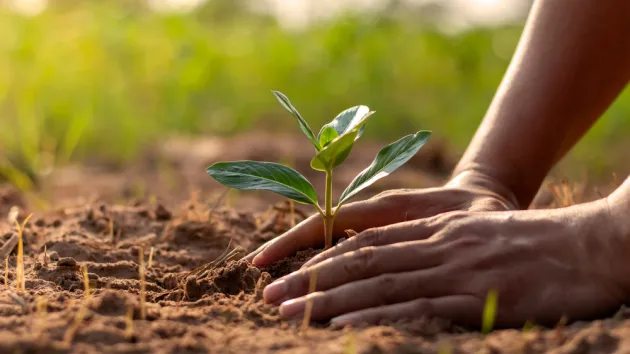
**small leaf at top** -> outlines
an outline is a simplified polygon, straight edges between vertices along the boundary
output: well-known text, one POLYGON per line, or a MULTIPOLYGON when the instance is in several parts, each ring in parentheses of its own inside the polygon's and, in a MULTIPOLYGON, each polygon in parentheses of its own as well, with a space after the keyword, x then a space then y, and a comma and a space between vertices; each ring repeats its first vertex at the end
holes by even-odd
POLYGON ((344 191, 340 197, 339 204, 340 205, 357 194, 360 191, 374 183, 376 181, 388 175, 407 162, 410 158, 414 156, 421 147, 426 143, 432 133, 428 131, 420 131, 415 134, 406 136, 380 150, 372 164, 360 173, 350 184, 344 191))
POLYGON ((355 123, 352 128, 342 134, 329 143, 326 147, 322 148, 311 161, 311 167, 316 170, 323 171, 331 170, 341 164, 349 155, 356 139, 361 130, 365 125, 365 121, 375 112, 369 112, 361 118, 363 119, 355 123))
MULTIPOLYGON (((324 126, 322 130, 326 127, 330 127, 334 128, 338 135, 342 135, 347 132, 351 130, 364 121, 364 117, 370 112, 368 107, 363 105, 352 107, 347 109, 338 114, 332 121, 324 126)), ((364 124, 360 129, 358 134, 356 138, 358 139, 362 134, 364 130, 364 124)))
POLYGON ((331 170, 342 163, 347 157, 351 151, 358 133, 358 129, 357 129, 335 139, 317 153, 317 155, 312 159, 310 164, 313 169, 320 171, 324 171, 331 170))
POLYGON ((206 169, 207 173, 220 183, 228 187, 243 190, 268 190, 277 193, 294 200, 299 203, 317 205, 317 198, 315 190, 311 183, 303 176, 293 169, 277 163, 252 161, 235 161, 233 162, 219 162, 214 164, 206 169))
POLYGON ((338 137, 338 133, 337 132, 333 127, 325 125, 326 126, 323 126, 318 135, 317 139, 319 142, 321 148, 323 148, 336 138, 338 137))
POLYGON ((313 133, 310 127, 304 118, 300 114, 285 95, 278 91, 272 91, 277 99, 286 110, 293 114, 298 121, 299 126, 305 135, 309 138, 318 152, 320 150, 320 146, 313 133))

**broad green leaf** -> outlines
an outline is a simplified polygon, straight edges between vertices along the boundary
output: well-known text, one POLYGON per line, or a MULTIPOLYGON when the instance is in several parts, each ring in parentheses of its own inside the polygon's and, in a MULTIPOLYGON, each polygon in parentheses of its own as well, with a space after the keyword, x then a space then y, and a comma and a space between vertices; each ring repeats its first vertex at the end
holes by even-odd
POLYGON ((340 205, 355 195, 360 191, 369 186, 378 180, 390 174, 405 163, 416 154, 419 149, 426 143, 432 133, 428 131, 420 131, 415 134, 406 136, 380 150, 372 164, 365 169, 353 180, 340 197, 339 203, 340 205))
POLYGON ((277 163, 252 161, 235 161, 233 162, 222 162, 216 163, 206 169, 207 173, 220 183, 229 187, 242 190, 268 190, 282 195, 292 199, 299 203, 317 205, 317 198, 315 190, 311 183, 303 176, 293 169, 277 163))
POLYGON ((311 167, 316 170, 322 171, 331 170, 341 164, 349 155, 359 133, 364 126, 365 121, 375 112, 369 112, 363 116, 361 120, 355 123, 352 128, 342 134, 329 143, 326 147, 322 148, 311 161, 311 167))
POLYGON ((277 99, 286 110, 293 114, 298 121, 299 126, 305 135, 309 138, 318 152, 320 150, 320 146, 313 133, 310 127, 306 121, 295 108, 288 99, 285 95, 278 91, 272 91, 277 99))
POLYGON ((316 170, 321 171, 325 171, 330 170, 339 165, 345 160, 351 151, 358 133, 358 129, 357 129, 339 137, 334 140, 321 150, 317 154, 311 161, 311 167, 316 170))
MULTIPOLYGON (((338 114, 332 121, 324 126, 322 130, 327 127, 331 127, 334 128, 338 135, 342 135, 353 129, 363 121, 365 116, 370 112, 368 107, 363 105, 352 107, 347 109, 338 114)), ((364 130, 365 124, 360 129, 358 134, 356 138, 358 139, 362 134, 364 130)))
POLYGON ((323 126, 318 135, 317 139, 319 142, 321 148, 323 148, 336 138, 337 138, 339 134, 337 132, 333 127, 325 125, 326 126, 323 126))

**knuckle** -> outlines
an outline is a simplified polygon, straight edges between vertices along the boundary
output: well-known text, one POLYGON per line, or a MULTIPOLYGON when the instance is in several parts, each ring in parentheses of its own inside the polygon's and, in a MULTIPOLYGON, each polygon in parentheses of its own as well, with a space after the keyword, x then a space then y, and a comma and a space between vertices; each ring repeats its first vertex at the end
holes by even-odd
POLYGON ((312 293, 313 307, 315 318, 322 316, 317 316, 317 314, 321 314, 323 316, 327 315, 327 313, 331 312, 335 312, 338 305, 336 302, 335 297, 327 293, 322 292, 312 293))
POLYGON ((368 229, 357 235, 356 239, 357 245, 361 248, 381 245, 384 241, 384 236, 382 228, 377 227, 377 228, 368 229))
POLYGON ((302 269, 295 273, 295 277, 288 282, 289 289, 295 292, 304 293, 308 290, 310 282, 310 278, 311 270, 307 269, 302 269))
POLYGON ((344 266, 344 270, 350 277, 355 278, 360 278, 367 274, 371 274, 373 269, 375 268, 375 247, 366 247, 354 252, 351 257, 351 261, 344 266))
POLYGON ((382 305, 386 305, 391 304, 398 302, 397 299, 400 294, 397 284, 397 279, 395 275, 391 274, 385 274, 378 277, 376 281, 377 290, 380 301, 382 305))
POLYGON ((434 313, 432 301, 428 299, 416 299, 418 300, 413 300, 411 304, 410 315, 413 315, 415 317, 432 317, 434 313))

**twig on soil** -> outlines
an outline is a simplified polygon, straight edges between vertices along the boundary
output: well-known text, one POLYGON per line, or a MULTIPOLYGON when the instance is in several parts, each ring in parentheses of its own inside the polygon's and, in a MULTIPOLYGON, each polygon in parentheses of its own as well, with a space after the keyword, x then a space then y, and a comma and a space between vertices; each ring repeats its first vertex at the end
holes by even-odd
POLYGON ((18 243, 19 237, 16 233, 0 248, 0 257, 3 259, 8 257, 18 243))
POLYGON ((140 291, 140 318, 144 321, 146 318, 146 303, 145 305, 146 297, 145 271, 144 258, 144 248, 141 248, 139 254, 139 269, 140 291))
MULTIPOLYGON (((309 326, 310 320, 312 313, 313 301, 312 297, 308 297, 304 313, 303 321, 301 326, 301 330, 303 334, 306 332, 309 326)), ((317 269, 313 269, 310 274, 309 283, 309 290, 308 294, 314 293, 316 288, 317 274, 317 269)))

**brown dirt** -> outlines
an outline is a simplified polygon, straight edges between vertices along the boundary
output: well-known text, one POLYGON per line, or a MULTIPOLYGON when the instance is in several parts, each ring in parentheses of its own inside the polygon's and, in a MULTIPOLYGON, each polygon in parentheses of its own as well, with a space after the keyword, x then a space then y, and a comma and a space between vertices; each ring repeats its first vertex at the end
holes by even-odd
MULTIPOLYGON (((536 328, 527 332, 516 330, 498 330, 487 336, 452 325, 446 320, 425 318, 351 329, 332 329, 325 323, 313 323, 307 333, 299 333, 300 322, 280 320, 276 307, 264 304, 261 299, 262 288, 274 279, 298 268, 319 250, 306 250, 261 270, 243 261, 233 260, 199 268, 222 256, 227 248, 248 252, 285 231, 312 211, 299 207, 292 217, 287 205, 268 194, 219 199, 223 192, 210 182, 203 169, 219 155, 223 160, 285 155, 255 149, 225 152, 217 147, 210 157, 204 155, 204 144, 195 141, 188 149, 181 147, 157 154, 162 159, 178 165, 171 170, 174 188, 167 188, 157 166, 139 166, 121 171, 91 166, 61 170, 48 179, 48 197, 52 208, 37 210, 26 202, 24 196, 9 187, 0 187, 0 248, 17 230, 5 217, 13 205, 20 205, 19 221, 32 209, 36 212, 24 231, 26 280, 26 291, 15 290, 16 251, 9 258, 8 287, 3 285, 4 263, 0 264, 0 353, 282 353, 381 353, 540 352, 577 353, 622 351, 630 346, 630 311, 623 308, 613 317, 590 322, 575 323, 556 329, 536 328), (152 249, 152 264, 145 271, 146 318, 142 319, 139 255, 147 262, 152 249), (142 193, 129 192, 130 175, 146 182, 142 193), (92 295, 85 297, 82 269, 86 266, 92 295), (184 155, 173 152, 178 149, 189 151, 184 155), (199 190, 191 195, 192 185, 199 190)), ((439 164, 448 165, 446 157, 419 157, 397 177, 375 188, 424 187, 437 185, 446 175, 439 164)), ((356 156, 349 162, 348 171, 362 170, 373 156, 371 149, 368 157, 356 156)), ((539 201, 554 204, 553 192, 540 192, 539 201)), ((297 155, 294 166, 303 172, 308 157, 297 155)), ((286 152, 292 146, 287 139, 285 147, 271 147, 286 152)), ((556 190, 555 204, 562 204, 563 197, 556 190)))

